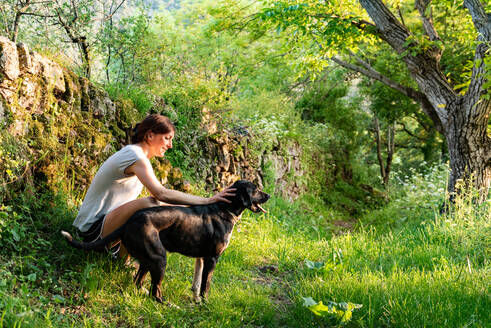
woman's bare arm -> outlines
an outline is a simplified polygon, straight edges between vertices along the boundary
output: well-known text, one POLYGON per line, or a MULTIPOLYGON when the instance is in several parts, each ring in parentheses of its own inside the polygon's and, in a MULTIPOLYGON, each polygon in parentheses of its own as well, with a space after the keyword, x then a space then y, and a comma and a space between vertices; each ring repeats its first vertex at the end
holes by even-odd
POLYGON ((231 188, 228 188, 213 196, 208 198, 193 195, 170 189, 163 187, 156 177, 152 168, 148 161, 138 160, 126 169, 124 173, 131 174, 135 174, 142 183, 154 197, 160 201, 167 203, 179 205, 203 205, 218 202, 218 201, 231 202, 225 197, 230 196, 234 196, 235 189, 231 188))

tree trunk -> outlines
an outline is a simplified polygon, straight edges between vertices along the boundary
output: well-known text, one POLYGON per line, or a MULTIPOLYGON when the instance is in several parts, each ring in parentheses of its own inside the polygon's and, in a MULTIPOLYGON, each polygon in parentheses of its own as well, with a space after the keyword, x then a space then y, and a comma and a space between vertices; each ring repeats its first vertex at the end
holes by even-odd
POLYGON ((386 188, 388 187, 391 168, 393 157, 395 150, 395 143, 396 123, 387 126, 387 155, 384 165, 384 160, 382 154, 382 142, 380 132, 380 127, 378 118, 375 116, 374 122, 375 124, 375 135, 377 147, 377 156, 379 164, 380 171, 383 184, 386 188))
MULTIPOLYGON (((491 103, 489 92, 485 87, 486 78, 490 78, 488 65, 480 64, 488 56, 489 44, 491 40, 491 20, 480 0, 464 0, 464 5, 469 11, 472 17, 474 25, 479 34, 475 53, 474 64, 469 88, 463 96, 454 91, 442 72, 439 63, 443 51, 436 46, 423 50, 407 28, 401 24, 385 5, 382 0, 360 0, 360 2, 376 25, 380 37, 394 49, 401 57, 419 88, 418 92, 409 92, 404 88, 397 88, 420 103, 424 112, 430 117, 439 131, 445 135, 448 145, 451 169, 448 190, 452 193, 458 192, 458 180, 472 181, 473 187, 479 191, 480 201, 484 201, 487 197, 490 185, 491 175, 491 139, 486 132, 491 112, 491 103)), ((427 19, 425 27, 426 35, 438 37, 430 23, 427 19)), ((430 2, 418 1, 420 12, 425 12, 425 8, 430 2)), ((373 73, 367 76, 377 77, 373 73)))
POLYGON ((20 24, 20 19, 22 15, 21 11, 18 11, 15 16, 14 23, 13 21, 13 26, 11 40, 12 42, 17 43, 18 32, 19 22, 20 24))
POLYGON ((487 197, 491 179, 490 146, 489 138, 487 134, 488 119, 485 117, 476 120, 463 114, 468 113, 467 106, 479 107, 480 105, 485 107, 490 105, 490 101, 484 101, 476 105, 466 104, 462 101, 455 104, 456 108, 449 108, 449 121, 447 126, 446 137, 450 160, 450 175, 448 189, 452 196, 461 187, 468 188, 472 186, 478 190, 480 195, 480 202, 485 201, 487 197))
POLYGON ((90 51, 89 46, 87 42, 86 36, 82 36, 78 38, 77 42, 79 46, 80 52, 81 50, 83 68, 84 68, 85 77, 88 79, 92 78, 91 77, 91 68, 90 51))

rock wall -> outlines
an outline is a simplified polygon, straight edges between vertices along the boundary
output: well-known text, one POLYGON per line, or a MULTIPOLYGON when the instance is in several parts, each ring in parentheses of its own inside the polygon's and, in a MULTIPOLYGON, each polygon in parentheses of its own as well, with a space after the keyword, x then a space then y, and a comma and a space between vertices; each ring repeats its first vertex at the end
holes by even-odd
MULTIPOLYGON (((0 149, 16 149, 11 153, 3 154, 0 160, 0 186, 15 182, 18 186, 43 184, 82 196, 100 164, 111 154, 129 141, 132 126, 143 118, 144 114, 139 113, 130 100, 113 102, 105 91, 49 59, 31 50, 24 44, 15 44, 0 35, 0 126, 4 130, 0 136, 0 149), (4 135, 6 130, 10 137, 4 135)), ((264 183, 276 185, 274 190, 291 199, 296 198, 302 190, 298 177, 303 175, 299 158, 300 148, 293 143, 284 148, 278 143, 271 149, 257 151, 254 145, 261 141, 261 137, 243 127, 235 127, 219 130, 215 122, 204 109, 202 114, 204 135, 199 146, 206 150, 201 157, 191 159, 195 167, 197 180, 204 181, 207 188, 217 190, 241 178, 253 181, 263 188, 264 183)), ((176 189, 192 191, 190 183, 183 180, 180 170, 171 166, 169 161, 163 160, 155 162, 156 172, 164 184, 176 189)), ((162 107, 161 99, 156 101, 158 109, 162 107)))
POLYGON ((24 44, 15 44, 6 38, 0 36, 0 149, 3 153, 0 162, 0 187, 5 192, 34 186, 38 187, 47 186, 52 189, 83 194, 100 164, 104 160, 126 141, 129 128, 142 117, 132 105, 122 102, 114 103, 102 89, 66 69, 54 61, 28 49, 24 44), (124 117, 124 122, 118 119, 124 117))
MULTIPOLYGON (((105 92, 90 83, 87 79, 78 77, 72 72, 62 67, 57 63, 30 50, 26 45, 21 43, 17 45, 5 38, 0 36, 0 93, 3 103, 3 116, 5 120, 5 104, 11 111, 11 121, 15 121, 18 125, 29 121, 20 122, 16 110, 22 110, 32 115, 41 115, 57 104, 60 108, 89 112, 96 118, 104 117, 106 121, 115 121, 116 107, 105 92)), ((14 126, 9 127, 12 135, 22 135, 26 133, 26 127, 14 126)))
POLYGON ((205 178, 207 183, 214 184, 220 188, 228 185, 239 178, 247 179, 268 190, 273 191, 291 200, 296 199, 306 188, 301 179, 305 173, 302 167, 300 155, 302 150, 298 144, 292 142, 288 145, 283 145, 277 140, 270 149, 262 149, 258 151, 256 143, 261 141, 261 137, 243 126, 239 126, 219 133, 211 134, 207 139, 209 157, 203 160, 203 167, 207 167, 205 178))

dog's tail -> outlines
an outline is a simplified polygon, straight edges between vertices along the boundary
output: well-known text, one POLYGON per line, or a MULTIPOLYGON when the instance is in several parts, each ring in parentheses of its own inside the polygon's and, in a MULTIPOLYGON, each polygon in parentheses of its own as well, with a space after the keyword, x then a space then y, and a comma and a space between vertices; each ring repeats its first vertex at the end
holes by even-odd
POLYGON ((70 245, 74 247, 79 249, 92 250, 103 250, 106 245, 120 238, 125 228, 125 224, 110 234, 103 238, 92 242, 85 242, 73 239, 73 237, 67 232, 62 230, 61 233, 70 245))

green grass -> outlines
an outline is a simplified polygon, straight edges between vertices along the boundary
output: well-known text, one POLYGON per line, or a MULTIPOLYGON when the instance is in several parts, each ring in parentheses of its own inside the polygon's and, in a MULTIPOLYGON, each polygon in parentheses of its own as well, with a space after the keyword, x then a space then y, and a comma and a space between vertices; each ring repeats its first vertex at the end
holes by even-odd
MULTIPOLYGON (((489 327, 491 312, 490 282, 491 226, 489 202, 482 206, 473 205, 464 198, 446 215, 438 215, 436 209, 443 196, 438 194, 438 175, 417 178, 403 186, 397 200, 360 218, 356 230, 347 231, 331 223, 344 217, 326 207, 310 196, 293 203, 273 197, 268 204, 269 213, 257 215, 247 212, 236 228, 229 247, 217 265, 208 302, 198 305, 192 302, 191 284, 194 260, 170 253, 163 288, 163 297, 180 308, 173 308, 157 303, 133 286, 131 269, 103 254, 82 252, 68 247, 59 237, 59 228, 69 229, 74 213, 58 198, 46 196, 37 203, 54 204, 53 210, 40 205, 20 208, 3 207, 0 212, 0 327, 285 327, 328 327, 332 326, 365 327, 489 327), (345 324, 333 315, 317 316, 302 304, 307 296, 318 302, 351 302, 362 305, 345 324), (266 271, 266 266, 276 266, 278 271, 266 271), (309 266, 307 260, 318 263, 309 266)), ((149 287, 149 277, 144 284, 149 287)))

